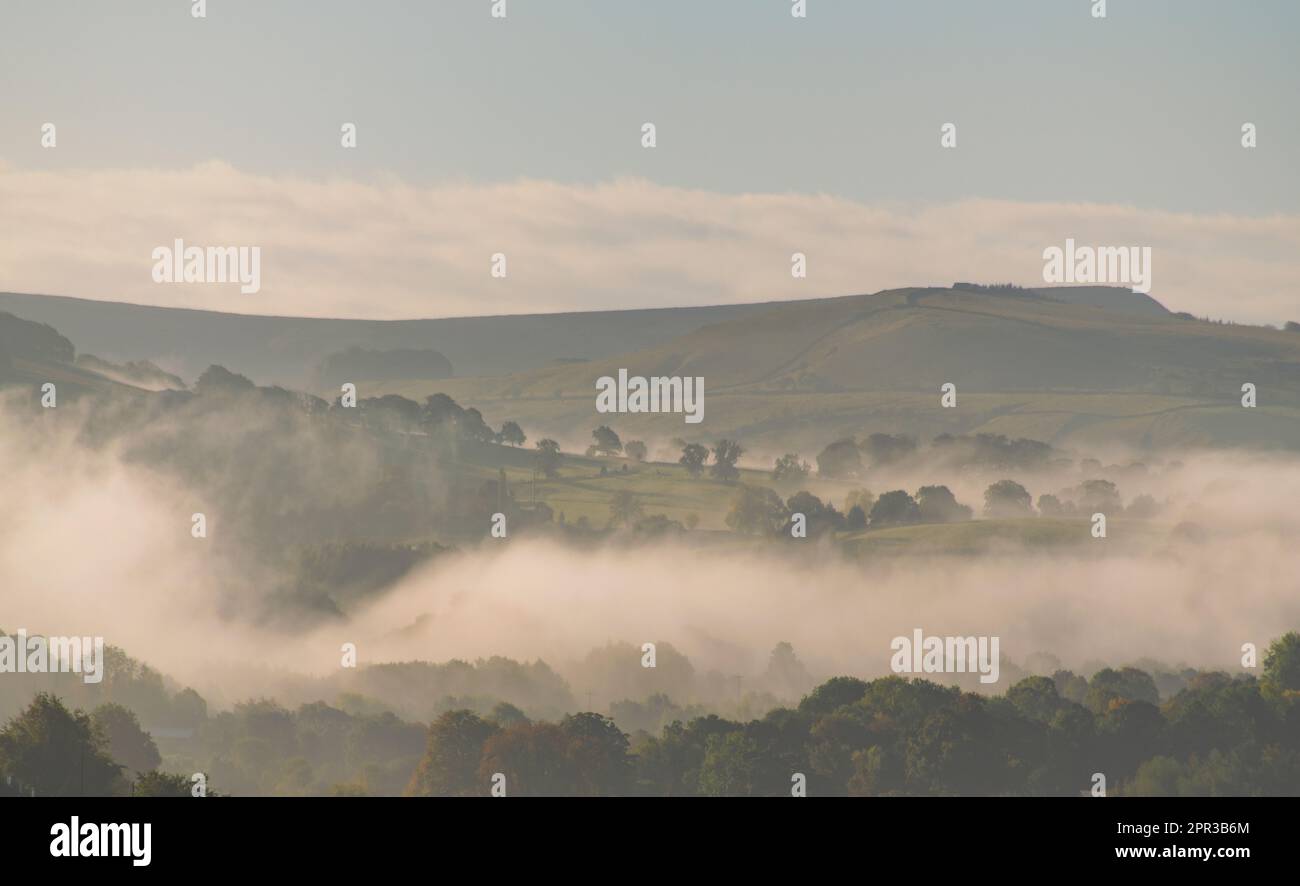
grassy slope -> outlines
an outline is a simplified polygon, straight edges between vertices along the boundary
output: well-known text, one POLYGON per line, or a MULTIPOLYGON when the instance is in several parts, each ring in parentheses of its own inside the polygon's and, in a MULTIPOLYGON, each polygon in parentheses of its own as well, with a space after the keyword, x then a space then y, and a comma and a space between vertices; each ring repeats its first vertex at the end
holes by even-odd
POLYGON ((582 364, 555 366, 501 377, 456 379, 433 383, 393 383, 383 390, 419 399, 438 389, 481 409, 491 422, 514 419, 538 434, 580 436, 606 420, 625 437, 654 440, 738 437, 751 448, 796 449, 812 455, 834 437, 877 431, 905 431, 927 437, 942 432, 991 432, 1061 443, 1118 442, 1141 447, 1216 444, 1300 447, 1300 335, 1257 327, 1223 326, 1161 315, 1141 316, 1033 298, 947 290, 906 290, 776 306, 762 313, 706 327, 655 348, 582 364), (600 420, 594 410, 594 380, 601 375, 615 375, 621 366, 638 375, 703 375, 706 395, 705 423, 692 427, 673 415, 619 415, 600 420), (1258 385, 1260 407, 1247 413, 1238 405, 1243 380, 1258 385), (958 409, 939 409, 939 387, 948 380, 958 385, 958 409))
MULTIPOLYGON (((384 321, 257 316, 115 303, 64 297, 0 292, 0 310, 52 325, 76 344, 78 351, 117 361, 148 359, 192 382, 209 365, 217 362, 262 384, 307 385, 319 360, 353 345, 371 349, 421 348, 442 351, 459 375, 494 375, 547 365, 558 359, 589 358, 642 348, 671 339, 700 326, 764 310, 765 305, 753 304, 556 314, 384 321)), ((429 298, 431 310, 438 308, 436 297, 429 298)))
MULTIPOLYGON (((593 528, 603 528, 608 524, 610 503, 617 491, 633 491, 648 515, 663 514, 682 523, 690 513, 699 517, 699 531, 727 532, 725 518, 737 486, 703 478, 691 478, 681 466, 661 463, 638 464, 619 458, 567 457, 558 479, 536 476, 535 496, 572 524, 584 516, 593 528), (607 467, 607 476, 600 476, 600 467, 607 467), (629 473, 620 470, 627 463, 629 473)), ((1103 550, 1090 533, 1091 523, 1086 519, 1032 518, 1022 519, 984 519, 952 524, 929 524, 838 533, 836 539, 846 552, 863 557, 903 555, 972 554, 1012 545, 1043 549, 1103 550)), ((528 450, 482 447, 473 453, 464 470, 484 480, 495 478, 502 467, 516 500, 527 503, 534 496, 532 456, 528 450)), ((1168 527, 1158 522, 1110 520, 1104 553, 1133 543, 1155 544, 1168 535, 1168 527)), ((776 490, 785 499, 802 487, 839 506, 852 484, 830 483, 812 478, 808 483, 776 490)), ((741 483, 772 486, 766 472, 743 471, 741 483)), ((732 543, 744 547, 752 540, 743 538, 708 538, 709 544, 732 543)))
POLYGON ((1300 335, 1256 327, 1228 326, 1178 319, 1149 299, 1109 287, 1076 287, 1036 291, 916 289, 804 301, 694 309, 389 322, 250 317, 0 293, 0 307, 53 323, 84 351, 125 359, 184 355, 196 369, 218 361, 265 384, 281 373, 302 375, 319 357, 347 346, 437 348, 451 357, 460 378, 443 381, 396 381, 366 386, 363 395, 398 393, 418 400, 438 390, 481 409, 491 423, 518 420, 533 439, 552 435, 572 449, 601 421, 594 411, 594 379, 626 366, 635 374, 699 375, 705 378, 705 424, 685 425, 679 416, 615 416, 604 419, 625 437, 665 443, 675 437, 709 441, 736 436, 752 451, 799 451, 810 457, 833 438, 879 431, 933 434, 986 431, 1084 447, 1110 441, 1142 447, 1251 444, 1300 448, 1300 335), (1243 380, 1260 386, 1260 407, 1248 413, 1237 404, 1243 380), (938 409, 938 387, 949 380, 959 385, 958 409, 938 409))
POLYGON ((54 383, 61 393, 92 391, 102 393, 110 393, 114 391, 138 391, 143 390, 114 380, 89 370, 66 363, 27 360, 19 357, 10 357, 11 370, 4 380, 6 384, 40 386, 47 382, 54 383))

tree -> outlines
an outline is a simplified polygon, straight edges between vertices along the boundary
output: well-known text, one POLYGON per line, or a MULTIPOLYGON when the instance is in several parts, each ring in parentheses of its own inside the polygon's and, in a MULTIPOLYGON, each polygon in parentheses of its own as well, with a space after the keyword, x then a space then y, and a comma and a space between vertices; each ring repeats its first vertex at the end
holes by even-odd
POLYGON ((844 502, 844 510, 847 512, 853 509, 855 506, 860 508, 864 514, 869 514, 876 501, 876 497, 870 490, 863 488, 856 488, 849 491, 846 495, 844 502))
POLYGON ((691 443, 683 446, 682 453, 679 463, 683 465, 692 477, 698 477, 703 471, 705 463, 709 456, 709 450, 701 444, 691 443))
POLYGON ((918 445, 917 438, 907 435, 895 435, 880 433, 872 433, 864 442, 860 448, 867 454, 873 465, 885 465, 899 461, 916 452, 918 445))
POLYGON ((193 689, 187 687, 176 694, 172 699, 172 714, 178 724, 196 730, 207 718, 207 702, 193 689))
POLYGON ((394 395, 362 401, 359 405, 374 405, 383 406, 387 412, 394 413, 400 420, 397 424, 404 425, 419 424, 430 431, 448 428, 460 439, 486 442, 500 438, 485 422, 480 411, 475 408, 464 409, 443 392, 427 396, 423 407, 419 407, 404 398, 394 395))
POLYGON ((530 721, 523 711, 514 705, 507 702, 501 701, 496 704, 489 715, 489 719, 504 728, 517 723, 525 723, 530 721))
POLYGON ((526 441, 526 437, 520 426, 515 421, 507 421, 502 424, 501 429, 497 436, 498 441, 509 445, 516 446, 523 445, 526 441))
POLYGON ((1124 511, 1127 516, 1134 519, 1150 519, 1156 516, 1160 510, 1160 505, 1153 496, 1144 493, 1136 496, 1124 511))
POLYGON ((920 521, 920 511, 916 501, 909 494, 902 490, 895 490, 883 493, 873 506, 869 516, 871 527, 912 524, 920 521))
POLYGON ((399 395, 385 395, 380 397, 364 398, 358 401, 356 410, 365 426, 382 433, 408 433, 426 424, 425 417, 419 403, 399 395))
POLYGON ((850 531, 858 531, 866 528, 867 524, 867 516, 862 507, 856 504, 851 507, 846 515, 845 522, 845 528, 850 531))
POLYGON ((539 441, 536 445, 537 452, 535 458, 538 469, 548 478, 552 478, 558 476, 558 468, 561 462, 561 454, 559 444, 553 440, 548 438, 539 441))
POLYGON ((782 456, 776 460, 772 474, 772 480, 777 483, 800 483, 807 479, 811 471, 811 466, 806 462, 801 460, 797 454, 789 453, 782 456))
POLYGON ((855 442, 850 438, 844 438, 828 445, 816 458, 819 476, 830 479, 850 479, 858 476, 862 469, 861 454, 855 442))
POLYGON ((630 457, 639 462, 643 462, 647 456, 648 450, 646 445, 643 441, 635 440, 631 440, 626 443, 624 449, 625 453, 630 457))
POLYGON ((111 759, 125 767, 129 772, 140 773, 156 769, 161 764, 161 756, 150 734, 142 729, 134 712, 117 703, 106 703, 96 708, 91 714, 92 726, 106 743, 106 749, 111 759))
POLYGON ((604 455, 613 455, 622 451, 623 445, 618 435, 609 426, 600 426, 591 433, 595 441, 591 449, 595 454, 604 455))
POLYGON ((798 707, 800 712, 816 715, 828 714, 843 706, 856 703, 866 695, 870 684, 858 678, 845 676, 832 678, 818 686, 801 700, 798 707))
POLYGON ((245 376, 234 373, 219 365, 211 365, 197 379, 194 386, 195 393, 201 395, 228 394, 240 394, 255 391, 255 384, 245 376))
POLYGON ((945 486, 923 486, 917 492, 916 497, 921 523, 941 523, 965 521, 971 519, 973 513, 971 508, 957 502, 952 492, 945 486))
POLYGON ((710 469, 710 473, 714 478, 724 482, 732 482, 740 476, 739 470, 735 467, 735 463, 744 452, 743 448, 736 442, 725 439, 717 441, 713 449, 714 462, 710 469))
POLYGON ((470 710, 445 711, 429 728, 426 749, 405 791, 405 796, 486 796, 490 785, 479 777, 479 765, 485 743, 502 730, 496 723, 484 720, 470 710))
POLYGON ((1268 690, 1274 694, 1300 692, 1300 633, 1289 632, 1271 644, 1264 658, 1264 672, 1262 680, 1268 690))
POLYGON ((804 515, 809 535, 818 535, 825 531, 839 528, 844 522, 843 516, 831 505, 823 502, 809 491, 800 491, 787 500, 785 508, 790 520, 796 512, 804 515))
POLYGON ((482 792, 487 793, 498 773, 504 776, 507 796, 572 796, 582 779, 569 752, 570 736, 554 723, 517 723, 491 736, 484 743, 478 771, 478 783, 482 785, 482 792))
POLYGON ((772 534, 780 530, 787 520, 787 513, 784 504, 777 493, 768 487, 742 485, 737 491, 733 499, 731 508, 725 519, 727 525, 738 532, 753 534, 772 534))
POLYGON ((711 736, 706 741, 704 758, 699 773, 699 793, 705 796, 755 796, 760 793, 759 776, 762 753, 756 741, 742 732, 733 732, 728 734, 711 736))
POLYGON ((578 776, 574 792, 580 796, 617 796, 625 793, 630 784, 631 768, 628 738, 610 718, 590 711, 566 716, 559 726, 568 739, 567 753, 578 776))
POLYGON ((610 504, 610 526, 630 526, 643 515, 643 505, 630 490, 619 490, 612 496, 610 504))
POLYGON ((462 414, 457 420, 456 424, 457 432, 464 438, 481 442, 487 442, 494 439, 495 434, 484 420, 480 411, 472 407, 464 410, 462 414))
POLYGON ((37 796, 107 796, 120 786, 121 767, 110 758, 88 715, 81 711, 69 711, 56 696, 43 692, 37 694, 29 706, 0 730, 0 775, 11 777, 25 789, 34 790, 37 796))
POLYGON ((993 723, 980 696, 963 694, 929 715, 907 736, 904 768, 909 790, 915 793, 947 795, 993 794, 996 785, 1005 778, 1000 749, 994 746, 993 723))
POLYGON ((1022 486, 1014 481, 1008 479, 998 481, 986 488, 984 515, 993 518, 1009 518, 1032 516, 1032 499, 1029 492, 1022 486))
POLYGON ((1104 668, 1093 675, 1084 704, 1096 714, 1103 714, 1117 701, 1141 701, 1153 705, 1159 704, 1159 692, 1152 677, 1144 671, 1133 667, 1125 667, 1120 669, 1104 668))
POLYGON ((1049 725, 1061 709, 1068 706, 1072 703, 1060 697, 1055 681, 1046 676, 1030 676, 1021 680, 1007 690, 1006 700, 1011 703, 1019 714, 1031 720, 1049 725))
POLYGON ((448 395, 443 392, 427 396, 421 411, 423 424, 429 428, 436 428, 441 426, 445 423, 453 423, 463 412, 462 408, 448 395))
POLYGON ((1157 706, 1147 701, 1116 699, 1099 719, 1097 732, 1101 742, 1101 771, 1112 772, 1125 779, 1135 772, 1142 761, 1153 756, 1159 746, 1166 725, 1157 706))
POLYGON ((788 642, 782 641, 777 643, 770 654, 763 681, 769 690, 784 698, 799 697, 811 687, 813 680, 805 666, 795 653, 793 646, 788 642))
MULTIPOLYGON (((136 797, 191 797, 193 788, 191 778, 181 774, 174 774, 155 771, 141 772, 134 782, 131 794, 136 797)), ((216 796, 210 789, 205 788, 206 796, 216 796)))
POLYGON ((668 517, 664 514, 655 514, 638 519, 634 526, 636 532, 647 536, 660 537, 672 534, 677 534, 685 531, 683 524, 668 517))
POLYGON ((1039 496, 1037 507, 1041 516, 1051 518, 1060 518, 1068 515, 1073 508, 1072 502, 1064 505, 1056 495, 1044 494, 1039 496))
POLYGON ((1110 481, 1102 479, 1091 479, 1083 482, 1079 488, 1079 505, 1087 516, 1098 512, 1106 514, 1119 514, 1122 510, 1122 501, 1116 485, 1110 481))

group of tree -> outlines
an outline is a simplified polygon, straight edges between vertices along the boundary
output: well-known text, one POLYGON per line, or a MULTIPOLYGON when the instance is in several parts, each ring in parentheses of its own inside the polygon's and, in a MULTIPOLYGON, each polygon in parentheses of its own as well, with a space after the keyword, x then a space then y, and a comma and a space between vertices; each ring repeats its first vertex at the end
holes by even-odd
POLYGON ((713 479, 728 483, 733 482, 739 478, 740 472, 736 464, 745 451, 738 442, 724 438, 717 441, 711 450, 703 445, 696 443, 683 443, 679 463, 685 467, 690 476, 699 477, 704 473, 706 464, 708 464, 708 473, 713 479), (708 463, 711 455, 713 462, 708 463))
POLYGON ((611 428, 607 426, 600 426, 592 431, 593 442, 585 452, 588 457, 598 456, 609 457, 622 454, 639 462, 644 461, 648 453, 648 449, 645 443, 639 440, 629 440, 624 444, 618 434, 611 428))
POLYGON ((844 512, 838 511, 832 502, 822 500, 810 492, 802 490, 784 500, 770 486, 742 485, 737 490, 726 518, 727 525, 738 532, 761 535, 790 534, 795 514, 802 514, 809 538, 827 531, 849 531, 921 523, 943 523, 964 521, 972 518, 972 509, 958 502, 949 488, 941 485, 922 486, 914 496, 903 490, 887 491, 877 498, 867 489, 854 489, 846 496, 844 512))
POLYGON ((823 449, 816 459, 819 476, 829 479, 853 479, 862 475, 866 463, 874 467, 892 465, 903 461, 918 452, 918 441, 914 436, 899 434, 873 433, 859 441, 849 437, 836 440, 823 449))
POLYGON ((330 415, 379 433, 441 433, 458 440, 521 446, 528 440, 521 426, 513 420, 506 420, 496 432, 486 423, 479 409, 463 407, 445 393, 430 394, 422 403, 394 394, 371 397, 358 397, 354 406, 345 406, 342 393, 331 403, 313 395, 289 391, 275 386, 260 387, 246 377, 218 365, 212 365, 199 376, 190 392, 166 392, 172 401, 194 396, 218 403, 235 399, 255 399, 299 408, 302 412, 313 415, 330 415))
MULTIPOLYGON (((1001 435, 982 433, 973 435, 940 434, 933 439, 928 454, 952 469, 980 468, 1037 470, 1046 467, 1060 458, 1050 445, 1038 441, 1020 438, 1011 439, 1001 435)), ((905 434, 873 433, 859 439, 846 437, 833 441, 818 454, 816 461, 818 474, 825 479, 851 480, 862 477, 867 470, 899 465, 922 454, 918 438, 905 434)), ((784 475, 801 464, 795 455, 785 455, 778 463, 777 472, 784 475)))
MULTIPOLYGON (((999 695, 983 695, 921 679, 836 677, 814 686, 787 643, 775 648, 765 678, 806 693, 796 706, 773 705, 761 718, 736 722, 649 692, 644 703, 621 702, 610 707, 614 717, 584 711, 542 720, 503 700, 490 707, 448 706, 426 726, 408 722, 358 696, 343 696, 338 707, 315 701, 292 711, 271 700, 252 700, 203 719, 172 773, 161 769, 159 749, 130 710, 110 702, 84 713, 43 691, 0 729, 0 794, 190 796, 190 771, 234 794, 384 794, 484 796, 497 789, 508 795, 786 796, 801 782, 809 795, 1079 795, 1095 788, 1094 773, 1103 773, 1110 795, 1294 795, 1300 792, 1300 635, 1292 631, 1268 646, 1258 675, 1185 670, 1171 689, 1165 672, 1134 667, 1104 668, 1088 677, 1063 669, 1014 681, 999 695)), ((661 643, 663 666, 687 669, 672 683, 685 692, 690 665, 661 643)), ((411 670, 409 662, 373 675, 386 681, 411 670)), ((597 651, 627 661, 627 647, 597 651)), ((500 677, 517 679, 518 667, 500 677)))
POLYGON ((984 515, 993 518, 1015 518, 1032 516, 1036 513, 1049 518, 1089 517, 1097 512, 1116 517, 1121 514, 1137 519, 1147 519, 1159 513, 1160 506, 1152 496, 1145 493, 1136 497, 1125 507, 1116 484, 1106 479, 1089 479, 1070 489, 1062 490, 1057 494, 1045 494, 1038 496, 1036 512, 1031 494, 1022 484, 1009 479, 994 482, 985 491, 984 515))
MULTIPOLYGON (((134 712, 116 703, 105 703, 88 713, 78 709, 70 710, 59 697, 41 691, 22 712, 0 728, 0 783, 8 794, 35 796, 102 796, 134 794, 140 796, 167 795, 169 787, 156 771, 162 758, 152 737, 142 729, 134 712)), ((189 794, 188 778, 185 793, 189 794)))
MULTIPOLYGON (((406 792, 418 796, 486 796, 496 786, 510 795, 788 796, 800 781, 809 796, 968 795, 1081 795, 1096 789, 1095 772, 1104 775, 1106 792, 1113 795, 1294 795, 1300 791, 1300 634, 1290 633, 1271 644, 1260 677, 1200 671, 1177 693, 1162 701, 1150 674, 1137 668, 1102 669, 1088 679, 1068 671, 1023 678, 998 696, 979 695, 921 679, 836 677, 814 688, 795 708, 776 707, 760 719, 740 723, 709 714, 674 720, 657 733, 625 734, 613 720, 595 713, 572 714, 558 723, 498 720, 465 710, 446 712, 429 727, 426 749, 406 792)), ((671 700, 660 698, 653 707, 673 711, 671 700)))

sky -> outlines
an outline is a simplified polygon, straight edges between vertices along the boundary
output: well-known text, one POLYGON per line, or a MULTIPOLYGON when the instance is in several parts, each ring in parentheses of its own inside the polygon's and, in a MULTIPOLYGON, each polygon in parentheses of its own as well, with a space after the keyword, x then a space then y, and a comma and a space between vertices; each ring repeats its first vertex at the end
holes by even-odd
POLYGON ((1300 5, 1288 0, 1107 0, 1105 18, 1093 18, 1094 0, 807 0, 807 18, 792 18, 790 0, 506 0, 506 18, 492 18, 493 0, 331 2, 208 0, 205 19, 193 18, 190 0, 114 3, 4 0, 0 19, 0 288, 233 311, 384 318, 734 302, 831 295, 966 279, 1041 284, 1042 249, 1071 238, 1100 245, 1152 245, 1153 295, 1173 309, 1258 323, 1293 319, 1299 303, 1300 177, 1297 173, 1300 5), (156 284, 150 277, 152 247, 173 242, 262 246, 263 288, 252 296, 224 284, 156 284), (500 251, 511 260, 506 280, 489 276, 489 256, 500 251), (808 254, 808 279, 790 278, 791 252, 808 254), (357 125, 357 147, 340 146, 341 124, 357 125), (956 148, 940 147, 940 126, 956 124, 956 148), (1241 147, 1242 123, 1256 125, 1257 148, 1241 147), (656 147, 641 146, 643 123, 656 124, 656 147), (56 124, 57 146, 42 147, 44 123, 56 124))

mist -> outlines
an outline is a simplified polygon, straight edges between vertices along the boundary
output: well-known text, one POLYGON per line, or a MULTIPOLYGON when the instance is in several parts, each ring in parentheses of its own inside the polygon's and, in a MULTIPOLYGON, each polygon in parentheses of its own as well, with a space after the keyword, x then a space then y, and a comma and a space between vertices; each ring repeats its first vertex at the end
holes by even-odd
MULTIPOLYGON (((358 664, 505 657, 548 662, 582 689, 582 660, 607 644, 629 644, 614 664, 639 673, 642 643, 654 643, 687 656, 695 677, 674 682, 673 691, 705 698, 704 675, 749 679, 761 672, 775 643, 790 642, 812 676, 888 674, 891 639, 920 628, 930 635, 999 636, 1005 661, 999 693, 1025 662, 1044 659, 1080 671, 1153 659, 1170 665, 1237 670, 1244 642, 1260 647, 1300 623, 1300 597, 1293 588, 1300 561, 1300 460, 1293 456, 1221 452, 1186 453, 1129 490, 1155 492, 1165 505, 1156 521, 1113 521, 1108 538, 1091 539, 1082 520, 1078 546, 1045 550, 998 544, 979 554, 854 558, 831 545, 708 540, 648 543, 615 534, 593 547, 525 535, 470 544, 410 572, 394 586, 328 618, 266 618, 266 595, 291 577, 240 522, 267 505, 243 476, 249 456, 197 474, 172 470, 173 459, 147 464, 139 455, 172 425, 145 425, 104 444, 87 443, 89 420, 58 422, 7 402, 0 411, 0 469, 6 478, 6 506, 0 514, 0 587, 4 587, 3 630, 101 637, 179 681, 231 701, 302 677, 328 681, 339 675, 342 644, 356 644, 358 664), (240 491, 217 509, 207 540, 190 537, 190 515, 218 488, 240 491)), ((324 438, 303 428, 289 437, 304 474, 270 489, 276 497, 300 495, 299 511, 318 498, 363 497, 368 467, 329 483, 343 455, 323 452, 324 438)), ((206 426, 208 447, 250 433, 206 426)), ((953 487, 971 504, 977 487, 957 479, 953 487)), ((359 442, 351 464, 371 464, 359 442)), ((280 508, 275 519, 293 520, 293 511, 280 508)), ((636 685, 654 689, 656 673, 636 685)))

